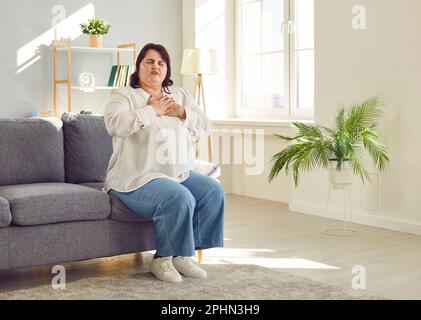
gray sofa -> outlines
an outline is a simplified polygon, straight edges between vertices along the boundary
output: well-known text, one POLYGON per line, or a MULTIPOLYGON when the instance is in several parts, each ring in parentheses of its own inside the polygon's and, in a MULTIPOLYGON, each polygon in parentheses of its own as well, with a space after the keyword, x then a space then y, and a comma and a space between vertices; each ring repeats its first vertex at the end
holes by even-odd
MULTIPOLYGON (((65 113, 61 119, 0 119, 0 270, 40 265, 47 265, 151 250, 156 249, 152 222, 135 215, 117 199, 101 191, 109 159, 112 152, 112 140, 106 131, 104 121, 101 116, 65 113)), ((216 178, 220 173, 219 166, 198 160, 194 170, 216 178)))

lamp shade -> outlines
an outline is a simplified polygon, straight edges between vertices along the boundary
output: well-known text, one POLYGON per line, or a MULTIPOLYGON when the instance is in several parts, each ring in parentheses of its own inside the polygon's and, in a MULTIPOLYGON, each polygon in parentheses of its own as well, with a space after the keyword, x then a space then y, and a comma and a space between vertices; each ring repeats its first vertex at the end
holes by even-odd
POLYGON ((218 72, 217 64, 217 58, 215 49, 185 49, 183 53, 183 58, 182 63, 181 74, 213 74, 218 72))

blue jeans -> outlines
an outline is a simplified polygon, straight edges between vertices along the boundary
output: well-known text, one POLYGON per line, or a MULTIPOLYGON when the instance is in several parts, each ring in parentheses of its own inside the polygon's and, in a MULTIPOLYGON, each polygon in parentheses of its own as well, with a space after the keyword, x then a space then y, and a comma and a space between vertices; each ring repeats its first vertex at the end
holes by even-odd
POLYGON ((223 226, 224 206, 226 199, 225 191, 220 183, 213 178, 191 171, 188 179, 181 184, 165 178, 155 179, 134 191, 126 193, 110 190, 109 194, 118 198, 134 213, 153 221, 157 248, 156 254, 160 256, 193 256, 196 248, 205 249, 215 247, 223 247, 223 226))

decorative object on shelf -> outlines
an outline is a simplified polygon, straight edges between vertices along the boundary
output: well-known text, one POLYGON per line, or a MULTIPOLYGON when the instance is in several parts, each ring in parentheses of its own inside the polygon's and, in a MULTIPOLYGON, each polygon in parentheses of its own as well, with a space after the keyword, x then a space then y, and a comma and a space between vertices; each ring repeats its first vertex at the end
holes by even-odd
MULTIPOLYGON (((183 53, 183 57, 181 70, 181 74, 186 75, 195 75, 196 77, 195 91, 194 95, 197 100, 197 104, 200 108, 202 97, 204 111, 206 115, 205 97, 203 85, 203 74, 213 74, 217 73, 218 69, 217 58, 217 54, 215 49, 197 49, 185 49, 183 53)), ((212 157, 211 150, 211 138, 209 135, 208 140, 208 159, 210 162, 212 157)), ((196 150, 196 156, 198 156, 199 149, 197 145, 196 150)))
MULTIPOLYGON (((70 42, 65 42, 61 43, 56 43, 53 47, 53 98, 54 114, 57 114, 57 105, 58 87, 59 85, 67 88, 67 111, 72 113, 72 89, 81 89, 82 87, 72 86, 72 52, 88 53, 102 53, 100 54, 109 53, 116 53, 117 62, 117 66, 120 66, 121 57, 121 53, 128 53, 133 54, 133 64, 135 64, 137 54, 136 45, 135 43, 121 44, 113 48, 103 48, 79 47, 72 46, 70 42), (67 78, 58 79, 58 70, 57 66, 58 62, 58 52, 67 53, 67 78)), ((96 90, 111 90, 113 87, 108 86, 106 82, 105 84, 98 86, 98 84, 93 88, 96 90)))
POLYGON ((93 92, 95 89, 95 83, 94 74, 92 73, 81 73, 79 76, 79 85, 81 90, 87 92, 93 92))
POLYGON ((328 169, 330 185, 325 214, 323 231, 328 234, 341 235, 351 235, 356 233, 352 228, 351 195, 350 189, 355 175, 359 175, 363 183, 369 179, 369 174, 363 163, 366 154, 371 158, 375 167, 381 171, 385 170, 390 160, 385 146, 381 140, 380 135, 376 130, 377 122, 384 112, 380 109, 383 105, 382 100, 375 96, 364 101, 352 104, 349 108, 340 107, 336 116, 334 129, 322 126, 295 122, 293 124, 298 133, 294 136, 275 135, 282 141, 289 143, 288 147, 279 152, 272 157, 273 164, 269 176, 269 182, 273 180, 283 168, 288 173, 292 168, 295 186, 297 186, 300 171, 309 171, 317 168, 328 169), (347 218, 346 205, 345 210, 344 228, 332 229, 327 229, 326 225, 331 189, 336 190, 342 190, 348 194, 349 208, 349 218, 347 218), (351 227, 347 228, 350 222, 351 227))
POLYGON ((32 118, 45 117, 55 117, 55 115, 53 111, 47 110, 33 110, 31 116, 32 118))
POLYGON ((110 87, 114 87, 129 86, 130 80, 130 75, 135 72, 135 67, 132 65, 116 65, 112 66, 109 78, 108 85, 110 87))
POLYGON ((53 40, 51 44, 51 47, 56 47, 71 46, 72 42, 71 38, 60 38, 62 39, 53 40))
POLYGON ((100 18, 96 18, 92 19, 89 19, 88 22, 80 25, 83 33, 88 35, 88 46, 91 47, 102 47, 102 36, 108 34, 108 33, 111 26, 109 23, 104 20, 100 18))

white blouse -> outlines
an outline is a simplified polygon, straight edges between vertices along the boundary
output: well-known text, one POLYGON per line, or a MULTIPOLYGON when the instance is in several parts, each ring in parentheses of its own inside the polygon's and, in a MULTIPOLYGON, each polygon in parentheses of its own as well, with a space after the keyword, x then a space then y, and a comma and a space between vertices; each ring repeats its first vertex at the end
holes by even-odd
POLYGON ((211 134, 211 126, 209 120, 202 110, 198 108, 192 96, 181 88, 175 87, 170 87, 170 96, 179 104, 184 106, 186 113, 186 119, 182 120, 178 117, 162 116, 156 116, 153 106, 146 104, 151 96, 141 88, 135 89, 126 86, 113 91, 105 107, 104 116, 107 131, 113 138, 113 152, 108 167, 103 191, 107 192, 111 189, 121 192, 129 192, 137 189, 154 179, 161 178, 167 178, 177 182, 183 182, 188 178, 194 158, 194 150, 192 140, 199 140, 211 134))

